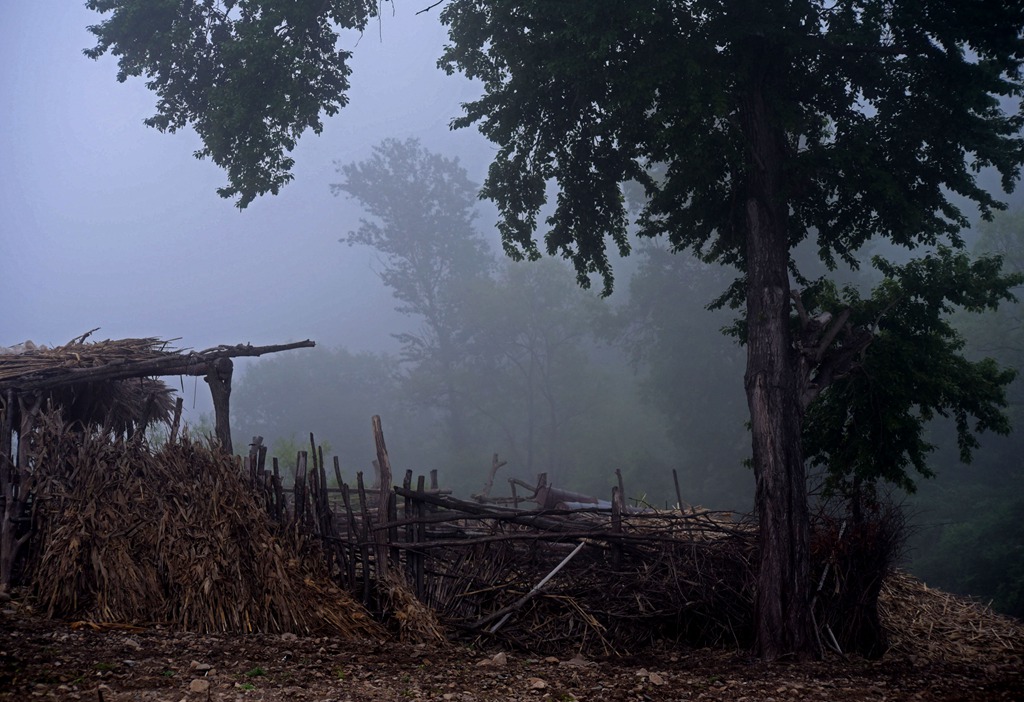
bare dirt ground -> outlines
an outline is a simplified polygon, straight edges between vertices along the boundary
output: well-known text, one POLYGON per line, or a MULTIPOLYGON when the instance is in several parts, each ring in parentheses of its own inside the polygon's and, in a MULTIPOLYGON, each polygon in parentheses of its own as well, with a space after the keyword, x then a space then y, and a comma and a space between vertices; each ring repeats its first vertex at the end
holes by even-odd
POLYGON ((495 701, 528 700, 718 700, 758 702, 884 700, 1024 700, 1024 671, 1018 662, 974 660, 949 664, 896 652, 877 662, 834 655, 819 663, 765 665, 737 652, 683 649, 666 645, 633 657, 593 658, 576 657, 544 658, 521 652, 503 652, 453 644, 439 647, 379 641, 355 643, 333 638, 274 635, 229 636, 180 633, 157 627, 96 627, 46 620, 15 600, 0 611, 0 700, 85 700, 94 701, 241 702, 413 700, 495 701))

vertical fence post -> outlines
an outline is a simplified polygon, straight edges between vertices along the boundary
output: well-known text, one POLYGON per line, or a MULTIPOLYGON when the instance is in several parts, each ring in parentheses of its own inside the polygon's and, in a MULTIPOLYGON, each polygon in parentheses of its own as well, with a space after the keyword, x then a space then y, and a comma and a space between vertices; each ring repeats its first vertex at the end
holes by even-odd
MULTIPOLYGON (((426 554, 418 545, 425 541, 426 524, 424 520, 425 514, 425 502, 421 499, 416 501, 416 515, 418 520, 415 526, 415 532, 414 539, 417 544, 417 549, 409 553, 415 553, 415 566, 414 579, 416 596, 421 602, 425 600, 426 593, 425 578, 425 564, 426 554)), ((417 493, 422 496, 424 492, 424 476, 419 475, 417 485, 417 493)))
MULTIPOLYGON (((349 488, 346 483, 341 483, 340 487, 342 499, 346 512, 346 533, 347 555, 346 562, 348 577, 348 587, 354 590, 356 581, 355 566, 358 537, 354 514, 352 509, 349 488)), ((364 572, 366 568, 365 560, 362 563, 364 572)))
MULTIPOLYGON (((371 532, 371 521, 364 482, 363 474, 360 470, 357 474, 357 485, 362 517, 362 532, 360 536, 360 547, 362 563, 363 599, 363 604, 368 606, 370 595, 370 570, 371 552, 370 548, 371 532)), ((379 558, 374 558, 374 569, 379 568, 379 558)))
MULTIPOLYGON (((612 532, 617 535, 622 533, 622 494, 619 487, 615 486, 612 490, 612 532)), ((612 562, 613 568, 617 571, 621 569, 622 553, 622 548, 620 539, 616 539, 611 543, 612 551, 612 562)))
POLYGON ((301 525, 305 517, 306 497, 305 492, 305 486, 307 467, 307 452, 300 450, 297 454, 294 486, 293 490, 294 494, 294 524, 301 525))

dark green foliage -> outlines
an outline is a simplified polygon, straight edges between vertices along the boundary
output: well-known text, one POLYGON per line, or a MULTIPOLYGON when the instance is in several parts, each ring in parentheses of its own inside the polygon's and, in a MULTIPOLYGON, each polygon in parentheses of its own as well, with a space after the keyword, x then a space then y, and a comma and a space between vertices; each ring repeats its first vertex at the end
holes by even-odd
MULTIPOLYGON (((980 495, 973 491, 975 499, 970 513, 943 527, 939 538, 910 563, 913 572, 930 584, 954 593, 974 596, 990 603, 998 611, 1024 619, 1024 527, 1020 518, 1024 511, 1024 500, 1004 495, 997 497, 989 493, 980 495)), ((961 501, 967 498, 969 491, 962 489, 954 499, 961 501)), ((1019 479, 1014 484, 1020 486, 1019 479)))
POLYGON ((913 492, 915 485, 911 468, 926 478, 934 475, 927 462, 934 446, 926 437, 926 425, 936 416, 953 418, 961 461, 968 462, 979 444, 975 435, 988 430, 1005 435, 1011 428, 1005 412, 1007 387, 1017 372, 1002 368, 991 357, 972 362, 963 356, 965 342, 949 316, 957 309, 976 313, 997 308, 1000 302, 1014 300, 1010 290, 1024 280, 1019 274, 1002 274, 999 258, 981 258, 972 262, 967 254, 940 247, 934 253, 900 266, 875 258, 873 263, 885 278, 866 300, 852 286, 840 291, 824 283, 806 295, 819 308, 836 314, 849 308, 853 324, 873 330, 873 338, 855 367, 837 380, 808 407, 804 430, 805 455, 811 464, 826 469, 828 489, 848 493, 856 485, 886 481, 913 492))
POLYGON ((293 159, 289 155, 304 130, 322 131, 321 114, 334 115, 347 103, 350 52, 338 48, 340 29, 362 29, 377 12, 377 3, 366 0, 326 0, 322 2, 279 0, 87 0, 86 7, 110 16, 88 29, 97 37, 97 46, 84 52, 93 59, 108 52, 119 58, 118 81, 143 75, 158 98, 157 113, 145 123, 162 131, 174 132, 190 124, 204 143, 196 158, 208 158, 227 171, 229 185, 217 190, 222 197, 237 197, 237 206, 244 209, 258 194, 275 193, 292 178, 293 159))
MULTIPOLYGON (((1021 568, 1024 539, 1020 527, 1024 489, 1024 380, 1019 376, 1006 389, 1013 434, 989 439, 975 451, 970 465, 959 464, 953 422, 948 420, 932 428, 929 440, 939 447, 928 466, 940 477, 933 483, 922 485, 912 504, 920 527, 914 539, 910 570, 930 584, 949 591, 976 596, 1004 613, 1024 616, 1024 572, 1021 568)), ((957 313, 952 320, 966 340, 965 354, 970 358, 992 357, 1012 369, 1024 368, 1024 328, 1020 301, 983 314, 957 313)), ((998 254, 1012 272, 1024 272, 1024 217, 1020 211, 998 215, 993 222, 981 224, 975 251, 983 255, 998 254)))
MULTIPOLYGON (((789 205, 789 246, 814 236, 819 255, 831 267, 841 260, 857 268, 856 252, 874 235, 908 247, 949 242, 957 248, 967 216, 949 199, 952 192, 975 202, 986 217, 1001 205, 974 182, 978 168, 994 166, 1010 190, 1024 157, 1021 115, 1005 114, 999 98, 1021 94, 1024 9, 1020 4, 927 2, 895 6, 875 1, 834 3, 804 2, 678 4, 668 1, 571 3, 455 0, 442 13, 452 36, 442 66, 484 81, 485 92, 454 125, 474 125, 500 146, 483 191, 499 204, 505 249, 514 255, 538 256, 534 235, 550 180, 560 186, 553 213, 546 220, 547 251, 571 257, 584 286, 595 271, 605 275, 605 292, 613 282, 604 237, 626 252, 628 216, 622 185, 635 180, 644 186, 647 202, 637 221, 640 236, 666 235, 672 251, 690 248, 703 258, 746 267, 744 203, 750 166, 738 120, 752 36, 767 44, 766 55, 788 68, 770 75, 771 107, 786 138, 781 194, 789 205)), ((848 376, 809 411, 811 454, 831 467, 838 481, 857 472, 910 487, 909 465, 928 476, 921 424, 934 414, 954 414, 964 458, 977 443, 968 429, 1006 431, 1006 421, 997 410, 1010 375, 989 361, 968 362, 962 358, 962 342, 942 315, 957 307, 993 307, 1008 287, 994 260, 973 264, 941 247, 935 254, 901 268, 879 263, 889 280, 867 301, 850 292, 833 292, 830 309, 836 316, 848 305, 855 322, 878 333, 863 360, 873 368, 848 376)), ((735 284, 726 294, 735 303, 742 301, 745 287, 735 284)))
POLYGON ((666 0, 571 2, 491 0, 454 0, 441 15, 451 29, 443 66, 483 81, 486 95, 469 105, 455 126, 477 125, 499 148, 483 191, 499 204, 506 250, 521 255, 537 255, 533 238, 549 180, 560 186, 554 212, 547 220, 546 249, 572 257, 584 285, 590 272, 601 272, 611 284, 604 237, 625 251, 627 216, 619 184, 635 179, 645 186, 650 201, 640 220, 642 235, 665 234, 675 249, 692 248, 708 258, 744 266, 744 178, 749 166, 739 123, 744 75, 760 69, 751 60, 786 66, 769 76, 772 108, 786 137, 783 196, 791 208, 788 226, 791 245, 815 235, 821 258, 856 263, 853 255, 871 236, 882 235, 901 245, 934 244, 946 235, 956 242, 967 217, 948 200, 950 192, 968 197, 987 214, 999 204, 975 184, 975 168, 994 165, 1011 188, 1024 155, 1020 115, 1004 115, 997 97, 1019 95, 1024 9, 1017 3, 922 2, 893 4, 874 0, 853 2, 679 3, 666 0), (763 44, 764 57, 752 60, 751 42, 763 44), (663 177, 653 178, 648 169, 658 163, 663 177))

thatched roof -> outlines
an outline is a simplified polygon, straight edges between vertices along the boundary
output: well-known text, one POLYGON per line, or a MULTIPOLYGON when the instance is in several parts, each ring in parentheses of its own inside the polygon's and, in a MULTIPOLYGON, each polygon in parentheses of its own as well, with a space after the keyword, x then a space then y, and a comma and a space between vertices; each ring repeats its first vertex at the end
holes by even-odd
POLYGON ((213 364, 220 359, 245 356, 256 356, 284 350, 315 346, 311 340, 282 345, 255 347, 251 345, 220 346, 201 351, 179 350, 170 346, 176 339, 162 340, 155 337, 87 342, 89 332, 62 346, 51 348, 37 347, 29 342, 10 348, 18 351, 0 354, 0 392, 11 390, 18 393, 47 390, 79 383, 174 375, 206 375, 213 364))
POLYGON ((169 348, 171 341, 162 341, 155 338, 112 340, 96 342, 86 342, 82 336, 62 346, 54 347, 40 346, 28 341, 9 347, 0 347, 0 384, 4 386, 25 387, 42 381, 73 377, 84 369, 93 369, 114 364, 122 365, 161 358, 174 351, 169 348))

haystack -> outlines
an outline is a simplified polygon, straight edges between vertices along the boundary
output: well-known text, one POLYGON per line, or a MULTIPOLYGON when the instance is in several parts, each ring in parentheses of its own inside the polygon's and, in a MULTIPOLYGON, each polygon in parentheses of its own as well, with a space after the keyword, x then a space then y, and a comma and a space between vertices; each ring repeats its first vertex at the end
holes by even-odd
POLYGON ((104 623, 162 623, 193 632, 256 632, 331 633, 355 638, 380 637, 381 629, 362 608, 325 576, 320 555, 310 551, 299 536, 285 534, 272 522, 243 479, 238 459, 185 437, 154 452, 144 442, 73 433, 55 414, 41 422, 36 468, 36 546, 31 565, 32 587, 48 615, 104 623))

